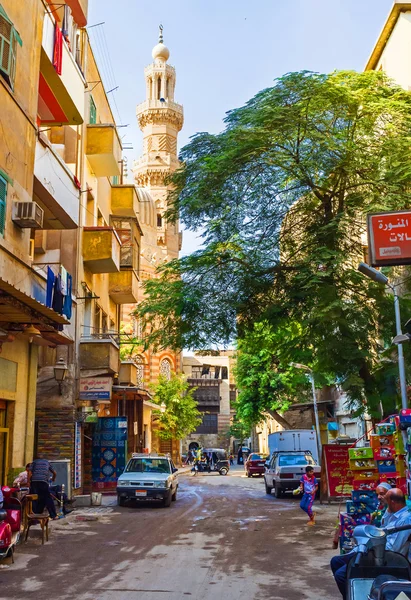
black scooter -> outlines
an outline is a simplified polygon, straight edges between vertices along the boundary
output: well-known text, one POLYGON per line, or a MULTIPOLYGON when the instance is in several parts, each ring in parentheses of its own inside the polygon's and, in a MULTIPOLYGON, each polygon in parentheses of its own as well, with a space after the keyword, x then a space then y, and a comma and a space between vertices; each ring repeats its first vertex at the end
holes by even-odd
POLYGON ((369 525, 361 525, 354 528, 354 537, 358 545, 359 550, 347 566, 347 600, 395 600, 399 598, 403 600, 411 599, 411 566, 407 558, 401 554, 386 550, 387 536, 400 531, 411 530, 411 525, 406 525, 395 528, 379 528, 369 525))

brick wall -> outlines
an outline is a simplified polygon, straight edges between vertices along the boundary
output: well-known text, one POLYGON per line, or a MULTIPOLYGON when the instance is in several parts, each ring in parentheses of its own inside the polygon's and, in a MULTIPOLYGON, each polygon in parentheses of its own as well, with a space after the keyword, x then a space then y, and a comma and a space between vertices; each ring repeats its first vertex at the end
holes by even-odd
POLYGON ((71 407, 63 409, 37 409, 36 413, 37 433, 37 440, 36 449, 38 454, 43 454, 48 460, 69 459, 73 461, 74 453, 74 409, 71 407))

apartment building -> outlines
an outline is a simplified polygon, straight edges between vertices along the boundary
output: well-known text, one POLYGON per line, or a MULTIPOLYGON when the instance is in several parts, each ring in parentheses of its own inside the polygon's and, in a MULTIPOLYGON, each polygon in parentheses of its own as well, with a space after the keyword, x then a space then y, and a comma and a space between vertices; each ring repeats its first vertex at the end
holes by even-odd
POLYGON ((233 351, 221 351, 216 355, 197 352, 192 356, 183 356, 183 371, 191 387, 195 388, 194 395, 197 402, 197 408, 202 414, 202 421, 195 431, 182 441, 182 452, 185 453, 200 446, 205 447, 216 447, 230 449, 230 439, 228 432, 233 414, 232 408, 236 397, 236 390, 233 377, 233 370, 234 362, 233 351))

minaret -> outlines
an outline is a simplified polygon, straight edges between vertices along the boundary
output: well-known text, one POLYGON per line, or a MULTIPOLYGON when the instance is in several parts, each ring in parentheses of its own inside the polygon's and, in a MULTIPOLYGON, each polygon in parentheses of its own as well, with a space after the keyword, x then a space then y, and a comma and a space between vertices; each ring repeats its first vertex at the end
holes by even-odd
POLYGON ((145 68, 146 92, 146 100, 137 106, 137 118, 139 126, 143 134, 143 156, 134 162, 133 171, 136 185, 147 189, 154 201, 157 213, 157 242, 161 256, 166 260, 177 257, 181 242, 178 230, 178 224, 168 226, 164 221, 163 214, 166 208, 166 200, 168 189, 165 183, 165 177, 178 168, 179 164, 177 153, 177 136, 183 125, 183 107, 174 101, 174 95, 176 79, 175 69, 167 63, 170 53, 168 49, 163 42, 163 28, 160 24, 159 31, 159 43, 153 48, 152 53, 154 62, 145 68))

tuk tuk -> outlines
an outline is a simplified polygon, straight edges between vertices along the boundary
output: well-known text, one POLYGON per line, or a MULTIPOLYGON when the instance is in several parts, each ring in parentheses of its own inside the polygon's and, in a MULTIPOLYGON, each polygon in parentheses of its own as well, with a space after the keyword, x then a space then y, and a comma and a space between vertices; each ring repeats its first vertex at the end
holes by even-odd
POLYGON ((205 448, 202 453, 207 456, 208 462, 208 468, 209 472, 217 472, 221 475, 227 475, 230 469, 230 465, 227 453, 224 449, 212 448, 205 448))

